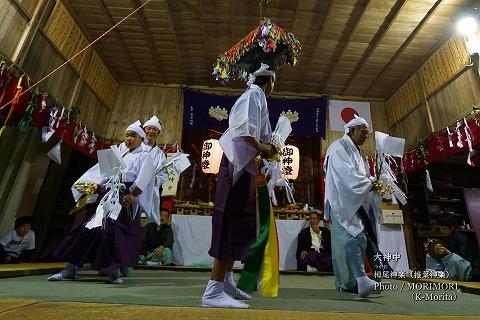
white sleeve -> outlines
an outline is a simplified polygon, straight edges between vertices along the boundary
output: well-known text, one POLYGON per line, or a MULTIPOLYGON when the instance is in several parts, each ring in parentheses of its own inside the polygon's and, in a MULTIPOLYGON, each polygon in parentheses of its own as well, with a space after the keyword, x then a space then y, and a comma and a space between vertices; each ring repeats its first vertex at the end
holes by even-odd
POLYGON ((7 233, 0 239, 0 243, 2 246, 6 246, 12 239, 11 235, 12 233, 11 231, 7 233))
POLYGON ((29 236, 28 241, 24 249, 25 250, 31 250, 35 249, 35 234, 33 230, 30 230, 29 232, 29 236))
POLYGON ((372 186, 372 180, 363 174, 360 173, 356 170, 352 160, 343 149, 337 149, 336 152, 331 155, 329 160, 329 164, 330 169, 334 171, 337 178, 336 181, 337 186, 341 185, 340 189, 346 190, 350 190, 354 195, 360 195, 364 197, 368 196, 368 194, 372 186))
POLYGON ((146 191, 149 186, 153 184, 154 176, 154 168, 153 163, 150 156, 146 153, 145 153, 138 157, 141 161, 140 168, 137 177, 131 188, 132 191, 134 187, 138 187, 142 192, 146 191))
POLYGON ((267 106, 266 105, 262 108, 261 112, 262 120, 262 126, 260 136, 260 142, 262 143, 266 143, 270 141, 272 136, 272 131, 271 124, 269 118, 269 114, 267 106))
POLYGON ((260 93, 252 90, 241 96, 237 102, 237 107, 232 109, 232 112, 229 117, 229 127, 232 140, 237 140, 243 137, 251 136, 257 139, 260 137, 260 130, 263 128, 258 128, 258 124, 261 116, 260 112, 261 102, 261 97, 260 93))

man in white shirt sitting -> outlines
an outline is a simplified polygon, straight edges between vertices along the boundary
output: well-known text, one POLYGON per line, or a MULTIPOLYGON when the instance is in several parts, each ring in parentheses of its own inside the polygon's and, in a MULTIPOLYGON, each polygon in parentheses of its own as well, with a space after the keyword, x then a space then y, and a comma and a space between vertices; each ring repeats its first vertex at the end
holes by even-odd
POLYGON ((0 263, 30 262, 32 261, 33 252, 35 248, 35 234, 33 230, 31 230, 31 216, 23 216, 16 219, 14 229, 6 233, 0 240, 0 263))
POLYGON ((328 229, 320 225, 320 217, 318 213, 312 212, 309 219, 310 226, 302 230, 298 235, 297 256, 297 269, 301 271, 317 271, 332 272, 333 270, 332 264, 331 245, 330 233, 328 229))

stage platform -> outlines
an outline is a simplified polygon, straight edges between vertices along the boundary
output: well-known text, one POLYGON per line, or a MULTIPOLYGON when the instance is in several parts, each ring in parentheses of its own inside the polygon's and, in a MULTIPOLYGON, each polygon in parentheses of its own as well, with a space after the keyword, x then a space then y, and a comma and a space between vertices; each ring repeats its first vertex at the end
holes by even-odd
MULTIPOLYGON (((356 294, 338 292, 334 287, 334 277, 330 275, 306 274, 282 274, 280 281, 280 290, 278 298, 264 298, 255 293, 249 310, 201 309, 201 296, 209 277, 208 269, 192 271, 185 267, 164 267, 154 270, 136 269, 131 277, 125 279, 125 283, 119 286, 107 284, 104 277, 99 276, 97 272, 88 270, 79 272, 77 279, 58 282, 48 282, 46 278, 50 270, 58 270, 59 264, 30 264, 32 272, 37 275, 3 278, 0 282, 0 319, 96 319, 147 319, 160 317, 164 319, 359 319, 426 319, 480 319, 480 296, 453 290, 419 291, 417 293, 452 294, 456 296, 456 301, 413 301, 415 291, 410 289, 407 282, 391 280, 399 289, 375 294, 367 298, 358 298, 356 294)), ((25 266, 12 265, 25 273, 25 266)), ((0 273, 10 271, 4 266, 0 266, 0 273)), ((470 283, 471 287, 478 286, 478 283, 470 283)))

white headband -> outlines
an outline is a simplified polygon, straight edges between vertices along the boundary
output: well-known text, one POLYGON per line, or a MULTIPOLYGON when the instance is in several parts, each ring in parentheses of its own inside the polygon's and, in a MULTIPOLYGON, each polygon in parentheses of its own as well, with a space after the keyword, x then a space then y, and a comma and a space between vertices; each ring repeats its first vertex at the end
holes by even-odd
POLYGON ((143 128, 148 127, 146 126, 151 126, 156 127, 160 132, 161 130, 161 124, 158 118, 154 115, 148 120, 144 123, 143 128))
POLYGON ((275 72, 268 70, 269 66, 267 64, 261 63, 261 64, 260 68, 256 71, 252 73, 249 74, 249 78, 246 85, 250 87, 255 81, 257 76, 272 76, 274 81, 275 81, 275 72))
POLYGON ((369 126, 366 120, 364 118, 356 116, 350 121, 346 124, 344 126, 344 132, 347 133, 348 133, 350 128, 364 125, 368 128, 369 126))
POLYGON ((144 130, 143 130, 141 126, 141 123, 138 119, 137 121, 129 125, 127 129, 126 128, 125 133, 128 131, 132 131, 136 133, 145 140, 146 139, 146 135, 144 130))

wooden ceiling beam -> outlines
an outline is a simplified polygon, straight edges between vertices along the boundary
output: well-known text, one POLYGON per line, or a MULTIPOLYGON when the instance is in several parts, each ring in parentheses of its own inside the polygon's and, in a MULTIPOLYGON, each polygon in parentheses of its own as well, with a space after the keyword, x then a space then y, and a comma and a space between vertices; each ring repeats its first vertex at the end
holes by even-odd
POLYGON ((182 71, 184 80, 184 84, 186 85, 190 84, 190 78, 186 69, 185 70, 186 66, 182 58, 182 56, 180 48, 178 44, 179 39, 177 35, 172 17, 171 7, 169 3, 172 0, 165 0, 164 3, 165 3, 170 30, 174 38, 175 42, 175 46, 179 63, 180 63, 180 67, 182 71))
MULTIPOLYGON (((362 95, 363 97, 367 96, 370 90, 375 86, 378 81, 388 69, 391 66, 395 63, 398 58, 409 45, 415 38, 422 29, 433 15, 441 4, 442 4, 443 0, 437 0, 432 7, 426 14, 424 17, 415 28, 410 35, 402 44, 400 47, 391 58, 374 79, 368 88, 364 92, 362 95)), ((398 82, 403 82, 404 78, 403 80, 398 82)))
MULTIPOLYGON (((155 63, 155 67, 160 76, 164 83, 168 83, 168 78, 163 66, 163 62, 158 58, 159 54, 156 46, 155 41, 152 36, 150 25, 146 16, 145 15, 144 8, 140 9, 142 10, 136 12, 137 19, 144 35, 147 39, 147 44, 152 57, 155 63)), ((142 5, 139 0, 130 0, 136 9, 142 5)))
MULTIPOLYGON (((132 65, 136 75, 137 75, 141 82, 145 81, 144 80, 136 65, 135 61, 131 55, 131 54, 127 46, 123 37, 117 27, 113 31, 117 38, 121 46, 125 52, 132 65)), ((102 10, 107 18, 111 24, 111 26, 115 26, 115 23, 112 16, 109 11, 108 8, 105 3, 104 0, 99 0, 99 4, 102 10)))
POLYGON ((333 17, 333 15, 334 9, 339 0, 329 0, 329 5, 327 13, 323 21, 322 26, 317 36, 315 41, 315 45, 311 54, 306 63, 307 67, 302 80, 299 87, 299 90, 303 90, 302 89, 308 77, 309 69, 310 71, 315 60, 314 57, 318 47, 320 46, 320 41, 324 35, 327 31, 326 28, 333 17))
MULTIPOLYGON (((294 28, 298 17, 299 7, 300 4, 302 0, 296 0, 295 6, 295 10, 293 16, 289 31, 292 32, 294 32, 294 28)), ((282 82, 280 81, 279 85, 279 89, 283 88, 282 82)))
POLYGON ((354 68, 350 76, 341 91, 341 95, 345 94, 351 83, 366 62, 382 40, 393 24, 407 1, 408 0, 397 0, 390 10, 389 14, 386 16, 384 21, 378 30, 373 37, 368 46, 354 68))
MULTIPOLYGON (((208 35, 206 31, 205 22, 205 8, 203 4, 203 0, 199 0, 200 2, 200 12, 202 29, 203 33, 204 43, 204 50, 203 54, 206 71, 210 73, 213 69, 214 60, 209 63, 208 58, 208 46, 207 41, 208 35)), ((215 85, 215 80, 212 74, 207 77, 209 87, 214 87, 215 85)))
POLYGON ((327 84, 333 72, 336 68, 342 57, 354 33, 367 10, 369 2, 369 0, 358 0, 353 9, 351 16, 347 22, 342 34, 338 40, 338 42, 326 68, 325 73, 321 82, 319 86, 319 92, 322 92, 327 84), (350 23, 352 25, 349 27, 350 23))

